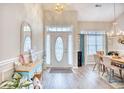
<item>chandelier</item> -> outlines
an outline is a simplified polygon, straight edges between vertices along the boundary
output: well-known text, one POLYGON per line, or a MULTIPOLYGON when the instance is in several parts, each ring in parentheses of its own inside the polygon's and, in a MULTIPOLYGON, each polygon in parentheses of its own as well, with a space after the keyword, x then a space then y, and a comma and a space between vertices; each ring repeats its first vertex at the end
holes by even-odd
POLYGON ((64 6, 58 3, 57 3, 55 7, 55 11, 58 13, 59 13, 63 12, 64 8, 64 6))
POLYGON ((116 23, 116 13, 115 9, 116 11, 115 6, 115 2, 114 5, 114 22, 112 24, 112 28, 110 32, 107 32, 107 35, 111 37, 115 37, 124 35, 124 32, 120 30, 122 29, 119 28, 117 21, 116 23))

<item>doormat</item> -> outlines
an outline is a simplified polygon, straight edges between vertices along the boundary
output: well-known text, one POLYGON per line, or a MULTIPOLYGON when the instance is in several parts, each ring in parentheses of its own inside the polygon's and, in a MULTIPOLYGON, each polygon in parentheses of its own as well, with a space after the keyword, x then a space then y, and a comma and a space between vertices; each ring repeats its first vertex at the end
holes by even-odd
POLYGON ((73 73, 72 68, 59 68, 54 67, 50 68, 49 74, 50 73, 73 73))
POLYGON ((121 79, 115 76, 114 77, 112 80, 114 80, 111 84, 108 79, 108 75, 106 74, 102 75, 104 76, 100 75, 100 76, 103 80, 114 88, 117 89, 124 89, 124 80, 122 83, 121 79))

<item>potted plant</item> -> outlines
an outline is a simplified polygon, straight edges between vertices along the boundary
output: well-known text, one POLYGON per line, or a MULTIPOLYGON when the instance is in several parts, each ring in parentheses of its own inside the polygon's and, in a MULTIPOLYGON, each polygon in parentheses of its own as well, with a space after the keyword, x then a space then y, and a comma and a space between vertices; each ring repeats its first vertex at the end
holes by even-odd
POLYGON ((18 89, 25 88, 29 87, 32 83, 28 80, 24 80, 22 79, 22 75, 18 73, 14 73, 13 77, 12 75, 12 80, 8 80, 1 83, 0 86, 1 89, 18 89))

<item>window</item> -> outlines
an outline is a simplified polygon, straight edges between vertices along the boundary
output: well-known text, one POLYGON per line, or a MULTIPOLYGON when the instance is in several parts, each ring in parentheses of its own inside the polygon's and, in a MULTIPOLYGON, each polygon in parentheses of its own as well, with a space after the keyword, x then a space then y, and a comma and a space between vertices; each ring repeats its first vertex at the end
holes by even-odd
POLYGON ((88 55, 92 55, 96 53, 96 51, 104 51, 104 45, 105 47, 104 39, 105 37, 103 32, 88 32, 88 55))
POLYGON ((28 36, 25 38, 24 45, 24 52, 28 52, 31 48, 31 40, 30 36, 28 36))
POLYGON ((68 38, 68 64, 72 65, 73 63, 73 48, 72 35, 69 35, 68 38))
POLYGON ((71 32, 72 30, 72 26, 59 27, 57 26, 58 27, 54 26, 52 27, 47 27, 47 31, 52 32, 71 32))
POLYGON ((51 35, 47 34, 46 41, 46 64, 50 64, 51 58, 50 53, 51 55, 50 47, 51 49, 50 45, 51 41, 50 43, 50 36, 51 35))

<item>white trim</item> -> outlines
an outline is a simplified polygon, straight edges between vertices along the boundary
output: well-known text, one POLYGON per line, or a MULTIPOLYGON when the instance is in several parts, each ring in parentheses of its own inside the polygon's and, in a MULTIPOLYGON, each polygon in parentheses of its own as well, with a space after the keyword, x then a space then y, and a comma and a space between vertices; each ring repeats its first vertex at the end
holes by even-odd
MULTIPOLYGON (((0 65, 3 64, 1 65, 5 65, 12 62, 16 60, 18 60, 19 57, 14 57, 16 58, 12 58, 0 61, 0 65)), ((35 54, 39 54, 43 52, 42 49, 41 51, 35 52, 35 54)), ((27 55, 23 55, 27 57, 29 56, 27 55)))
POLYGON ((12 67, 7 69, 6 69, 2 71, 4 73, 15 68, 12 67))
POLYGON ((13 61, 18 59, 18 57, 14 57, 16 58, 5 59, 7 60, 0 61, 0 65, 3 64, 11 63, 13 61))
POLYGON ((85 51, 84 49, 85 53, 84 54, 85 60, 84 64, 87 64, 88 59, 87 56, 87 36, 85 34, 84 39, 84 45, 85 51))
POLYGON ((6 60, 0 61, 0 67, 5 67, 5 68, 1 69, 1 76, 2 80, 0 82, 4 81, 5 77, 4 77, 7 71, 9 71, 13 69, 14 71, 14 66, 12 66, 9 68, 7 68, 5 66, 9 65, 7 64, 12 64, 19 59, 17 58, 19 57, 15 57, 15 58, 8 59, 6 60))
POLYGON ((4 75, 5 75, 7 71, 13 70, 14 72, 14 68, 12 66, 11 68, 5 69, 2 71, 2 81, 4 81, 5 77, 4 79, 4 75))
MULTIPOLYGON (((7 60, 0 61, 0 67, 4 65, 6 65, 12 63, 13 63, 19 59, 19 57, 14 57, 16 58, 5 59, 7 60)), ((34 53, 37 55, 43 52, 44 51, 39 51, 34 53)), ((28 57, 30 55, 25 55, 23 56, 28 57)))
POLYGON ((38 51, 33 54, 38 54, 43 53, 43 50, 39 51, 38 51))
POLYGON ((1 67, 8 64, 12 64, 19 59, 18 58, 17 56, 16 58, 14 58, 6 60, 0 62, 0 67, 1 67))
POLYGON ((2 81, 4 81, 4 72, 1 72, 2 76, 1 74, 2 78, 2 81))
POLYGON ((85 65, 91 64, 95 64, 95 62, 89 62, 88 64, 88 61, 85 65))
POLYGON ((78 69, 78 67, 76 66, 74 66, 73 69, 78 69))

